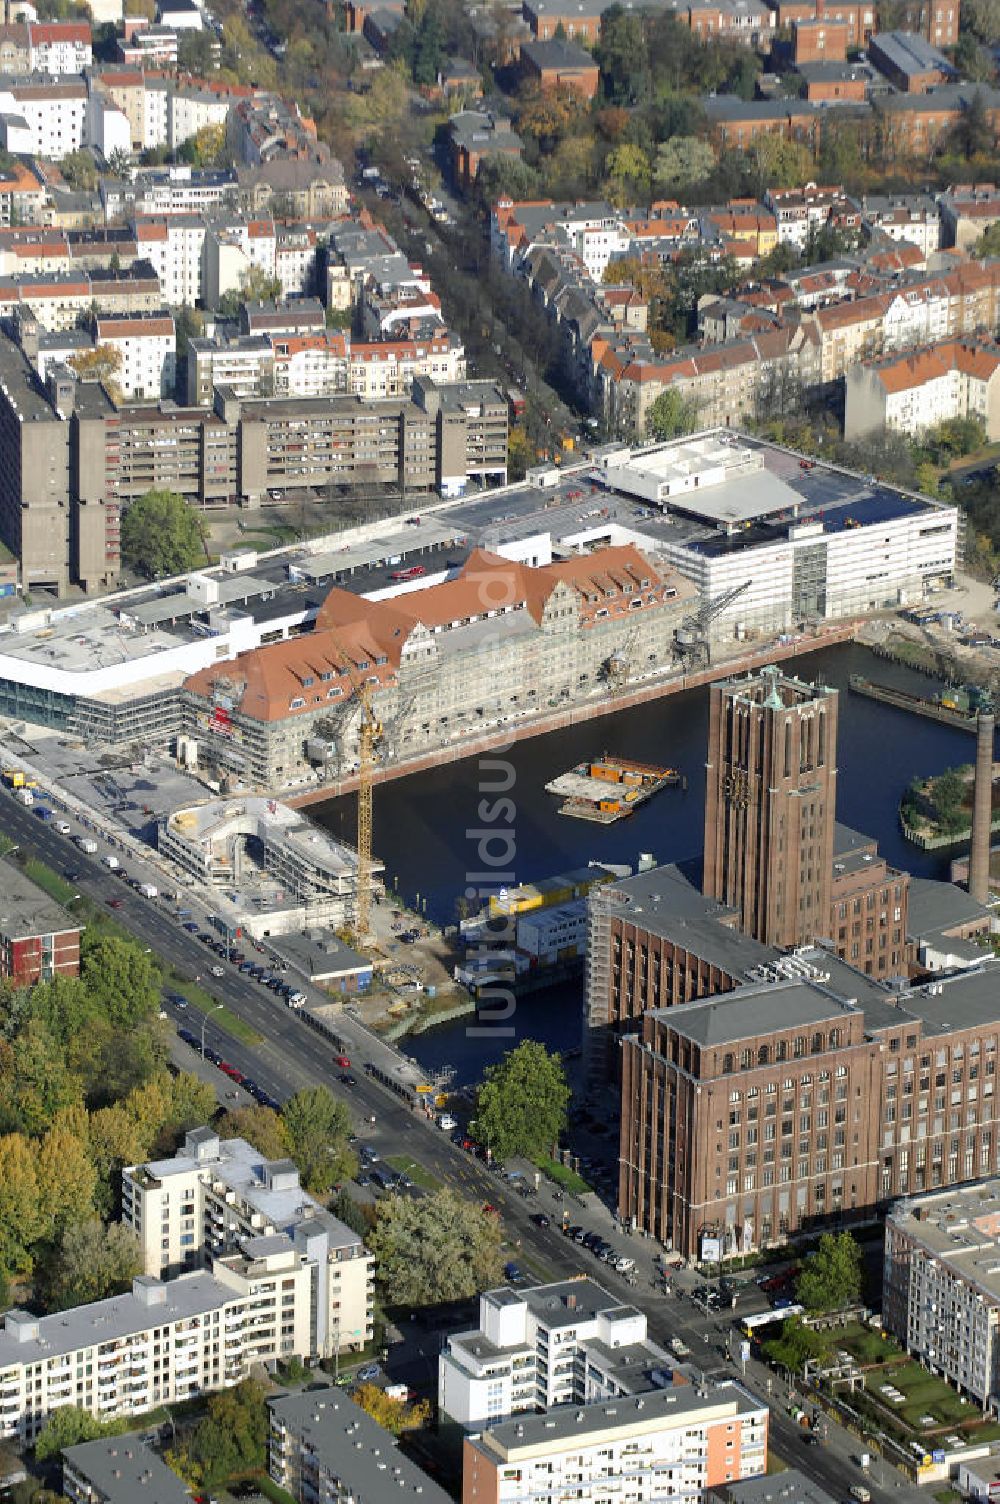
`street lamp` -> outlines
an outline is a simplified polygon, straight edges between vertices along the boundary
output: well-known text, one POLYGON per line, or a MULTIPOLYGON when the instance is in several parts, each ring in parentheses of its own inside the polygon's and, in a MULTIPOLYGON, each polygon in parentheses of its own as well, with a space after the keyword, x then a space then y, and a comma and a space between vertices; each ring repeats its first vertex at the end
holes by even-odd
POLYGON ((205 1049, 205 1035, 206 1027, 210 1014, 223 1008, 224 1004, 220 1002, 215 1004, 204 1013, 202 1022, 201 1031, 201 1055, 204 1059, 205 1049))

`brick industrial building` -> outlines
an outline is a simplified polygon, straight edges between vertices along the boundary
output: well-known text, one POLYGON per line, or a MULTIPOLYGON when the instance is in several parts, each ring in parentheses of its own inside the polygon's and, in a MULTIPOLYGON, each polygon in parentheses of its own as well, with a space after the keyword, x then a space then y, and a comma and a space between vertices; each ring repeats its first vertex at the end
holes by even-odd
MULTIPOLYGON (((1000 1020, 1000 968, 970 946, 960 975, 915 986, 908 979, 923 936, 908 933, 909 878, 887 866, 872 840, 835 823, 837 695, 771 670, 712 687, 703 891, 679 868, 656 869, 592 895, 588 950, 586 1055, 594 1084, 622 1074, 620 1212, 687 1257, 709 1249, 756 1248, 843 1216, 863 1217, 893 1195, 945 1185, 996 1168, 998 1147, 992 1079, 1000 1020)), ((949 884, 923 884, 920 923, 928 933, 966 904, 970 925, 982 929, 983 909, 949 884)))

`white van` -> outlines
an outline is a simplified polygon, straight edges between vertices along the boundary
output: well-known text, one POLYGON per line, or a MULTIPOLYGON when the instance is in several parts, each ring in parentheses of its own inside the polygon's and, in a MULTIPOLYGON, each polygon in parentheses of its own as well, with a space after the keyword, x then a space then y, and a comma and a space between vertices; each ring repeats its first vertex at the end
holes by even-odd
POLYGON ((449 1113, 445 1112, 440 1114, 437 1120, 439 1128, 443 1131, 450 1132, 455 1130, 458 1125, 457 1120, 449 1113))
POLYGON ((67 835, 71 833, 71 826, 66 820, 58 820, 55 824, 55 828, 60 834, 67 835))
POLYGON ((622 1256, 616 1260, 614 1266, 617 1271, 624 1274, 632 1272, 635 1268, 635 1260, 627 1256, 622 1256))

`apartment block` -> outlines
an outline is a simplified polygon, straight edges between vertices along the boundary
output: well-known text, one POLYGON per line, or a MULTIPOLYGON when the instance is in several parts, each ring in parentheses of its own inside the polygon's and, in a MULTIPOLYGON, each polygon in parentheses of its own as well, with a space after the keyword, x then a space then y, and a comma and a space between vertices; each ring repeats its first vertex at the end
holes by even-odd
POLYGON ((992 1410, 1000 1400, 1000 1280, 997 1263, 997 1241, 1000 1234, 1000 1180, 992 1177, 941 1192, 914 1197, 890 1207, 886 1215, 883 1281, 883 1320, 886 1329, 923 1365, 943 1378, 984 1410, 992 1410))
POLYGON ((29 72, 52 76, 81 74, 93 63, 91 28, 87 22, 63 21, 41 23, 29 21, 27 25, 29 72))
POLYGON ((420 1504, 450 1504, 450 1496, 399 1449, 397 1440, 377 1423, 341 1389, 311 1387, 307 1391, 268 1398, 269 1417, 268 1466, 271 1479, 290 1494, 297 1504, 314 1504, 318 1501, 348 1501, 352 1504, 384 1504, 389 1499, 420 1504))
POLYGON ((328 1356, 340 1350, 358 1350, 372 1338, 372 1259, 360 1238, 301 1189, 297 1168, 289 1161, 267 1161, 242 1139, 222 1140, 207 1128, 187 1133, 183 1149, 173 1158, 124 1169, 122 1219, 139 1237, 146 1274, 165 1276, 220 1259, 239 1247, 244 1237, 285 1235, 311 1273, 313 1309, 298 1352, 328 1356))
POLYGON ((17 987, 30 987, 37 983, 51 981, 55 976, 74 977, 79 975, 80 947, 80 926, 70 922, 69 914, 11 863, 5 863, 0 884, 0 977, 17 987))
POLYGON ((312 1273, 306 1260, 284 1236, 245 1238, 239 1253, 215 1261, 211 1273, 189 1273, 167 1283, 148 1276, 137 1276, 130 1293, 40 1318, 19 1310, 7 1311, 0 1334, 0 1437, 30 1446, 52 1411, 71 1404, 103 1420, 139 1415, 151 1409, 236 1384, 258 1364, 308 1354, 312 1273))
POLYGON ((95 322, 95 342, 98 347, 107 347, 118 355, 120 363, 115 381, 123 396, 130 400, 156 399, 172 395, 175 381, 176 341, 174 320, 166 309, 155 315, 137 313, 115 318, 98 316, 95 322))
POLYGON ((536 1410, 627 1396, 670 1384, 674 1363, 666 1352, 648 1338, 646 1316, 636 1308, 623 1304, 590 1278, 575 1278, 518 1291, 506 1287, 481 1294, 478 1328, 449 1336, 438 1361, 438 1402, 442 1414, 469 1431, 522 1413, 533 1417, 536 1410))
POLYGON ((988 441, 1000 437, 1000 347, 985 339, 957 339, 864 362, 850 368, 846 374, 845 436, 850 440, 864 433, 888 429, 915 437, 950 418, 974 418, 982 422, 988 441))
POLYGON ((144 1504, 190 1504, 192 1493, 140 1435, 134 1433, 100 1439, 65 1448, 62 1461, 62 1492, 72 1504, 135 1504, 138 1499, 144 1504))
POLYGON ((707 1491, 765 1474, 767 1462, 768 1409, 738 1384, 726 1383, 713 1388, 685 1385, 583 1406, 567 1405, 493 1426, 464 1440, 462 1504, 519 1504, 527 1498, 534 1504, 558 1504, 568 1496, 585 1504, 601 1504, 608 1498, 609 1480, 627 1480, 628 1498, 638 1504, 654 1504, 664 1498, 703 1498, 707 1491))

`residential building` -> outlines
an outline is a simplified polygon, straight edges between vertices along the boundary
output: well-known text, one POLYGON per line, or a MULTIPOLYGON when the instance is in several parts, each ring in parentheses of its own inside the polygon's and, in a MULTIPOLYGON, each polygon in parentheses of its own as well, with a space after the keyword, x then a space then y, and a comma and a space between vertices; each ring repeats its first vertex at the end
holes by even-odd
POLYGON ((938 199, 942 225, 942 237, 944 245, 966 251, 971 250, 980 237, 1000 219, 1000 191, 992 184, 967 186, 960 185, 941 194, 938 199))
POLYGON ((934 47, 943 48, 956 46, 959 40, 960 18, 960 0, 906 0, 900 19, 902 26, 908 31, 921 33, 934 47))
POLYGON ((710 1490, 767 1473, 768 1408, 738 1384, 725 1383, 711 1389, 687 1384, 657 1389, 644 1394, 583 1405, 562 1405, 546 1412, 508 1420, 463 1440, 463 1504, 476 1504, 485 1499, 497 1504, 518 1504, 528 1497, 536 1504, 558 1504, 568 1496, 585 1504, 602 1504, 608 1495, 609 1481, 626 1479, 630 1497, 638 1504, 653 1504, 664 1497, 703 1497, 710 1490))
POLYGON ((343 1389, 310 1387, 306 1392, 272 1396, 267 1401, 269 1416, 268 1466, 271 1479, 299 1504, 314 1504, 318 1500, 349 1500, 351 1504, 383 1504, 389 1499, 425 1504, 450 1504, 450 1496, 399 1449, 397 1439, 378 1424, 343 1389))
POLYGON ((211 1272, 194 1272, 165 1283, 150 1276, 137 1276, 129 1293, 40 1318, 17 1309, 6 1312, 0 1334, 0 1436, 30 1447, 52 1411, 71 1404, 102 1420, 128 1417, 238 1383, 258 1364, 309 1356, 311 1272, 308 1262, 284 1236, 245 1238, 239 1253, 215 1261, 211 1272))
MULTIPOLYGON (((1000 1400, 1000 1290, 996 1254, 1000 1220, 1000 1180, 991 1175, 966 1185, 910 1197, 891 1206, 886 1214, 883 1277, 883 1322, 886 1330, 923 1365, 946 1380, 984 1410, 992 1410, 1000 1400)), ((971 1175, 992 1171, 992 1162, 980 1168, 981 1155, 974 1151, 971 1175)), ((995 1065, 995 1052, 976 1061, 988 1073, 995 1065)), ((964 1160, 964 1142, 959 1151, 964 1160)))
POLYGON ((847 23, 828 20, 824 18, 797 20, 793 23, 793 60, 797 68, 800 64, 820 61, 843 62, 846 58, 846 51, 849 38, 847 23))
POLYGON ((777 1474, 731 1484, 719 1491, 726 1504, 834 1504, 833 1496, 793 1466, 777 1474))
POLYGON ((113 318, 99 315, 95 320, 95 341, 98 346, 109 348, 118 354, 120 363, 114 380, 124 398, 131 400, 156 399, 173 395, 175 380, 176 342, 174 319, 166 309, 154 315, 138 313, 113 318))
POLYGON ((72 922, 67 911, 32 882, 18 867, 9 862, 4 863, 0 891, 0 976, 16 988, 29 987, 41 982, 48 982, 57 976, 78 977, 80 967, 80 925, 72 922))
POLYGON ((638 1308, 622 1303, 593 1280, 580 1277, 519 1290, 504 1287, 480 1295, 478 1327, 449 1336, 438 1360, 438 1401, 441 1415, 468 1430, 557 1406, 579 1404, 641 1393, 670 1382, 674 1364, 666 1352, 648 1338, 646 1317, 638 1308))
POLYGON ((30 21, 26 24, 28 43, 28 72, 51 76, 82 74, 93 63, 91 28, 89 22, 69 21, 42 22, 30 21))
POLYGON ((752 677, 715 684, 711 686, 704 839, 704 894, 737 911, 739 928, 765 944, 791 947, 825 930, 829 916, 836 792, 837 691, 783 675, 771 665, 752 677))
POLYGON ((482 161, 491 157, 502 156, 521 159, 522 143, 512 128, 510 120, 490 112, 467 110, 452 116, 448 122, 447 147, 451 179, 458 189, 466 193, 476 178, 482 161))
POLYGON ((525 43, 521 49, 521 66, 526 78, 542 90, 564 86, 574 89, 588 99, 592 99, 598 90, 599 70, 593 55, 575 42, 568 40, 554 39, 525 43))
POLYGON ((191 1504, 191 1492, 177 1475, 138 1433, 127 1433, 67 1447, 62 1453, 62 1492, 72 1504, 134 1504, 140 1499, 146 1504, 191 1504))
POLYGON ((290 1161, 268 1161, 242 1139, 222 1140, 208 1128, 188 1132, 182 1150, 172 1158, 128 1167, 123 1171, 122 1219, 139 1237, 145 1273, 164 1277, 209 1262, 212 1266, 238 1248, 246 1236, 284 1236, 310 1272, 312 1309, 308 1318, 305 1348, 295 1350, 329 1356, 339 1351, 361 1350, 371 1338, 373 1327, 373 1261, 359 1236, 328 1212, 300 1186, 298 1171, 290 1161))
POLYGON ((937 203, 930 195, 913 194, 908 195, 874 196, 866 195, 856 201, 865 228, 871 233, 878 233, 898 242, 907 242, 917 246, 926 258, 941 247, 941 219, 937 203))
POLYGON ((877 33, 869 42, 869 56, 876 67, 899 89, 907 93, 925 93, 939 84, 951 82, 957 75, 956 71, 940 51, 919 34, 899 31, 877 33))
POLYGON ((849 440, 869 432, 887 429, 916 437, 943 422, 957 417, 981 420, 988 441, 1000 439, 1000 347, 985 339, 955 339, 916 349, 910 349, 850 367, 846 375, 845 435, 849 440))

